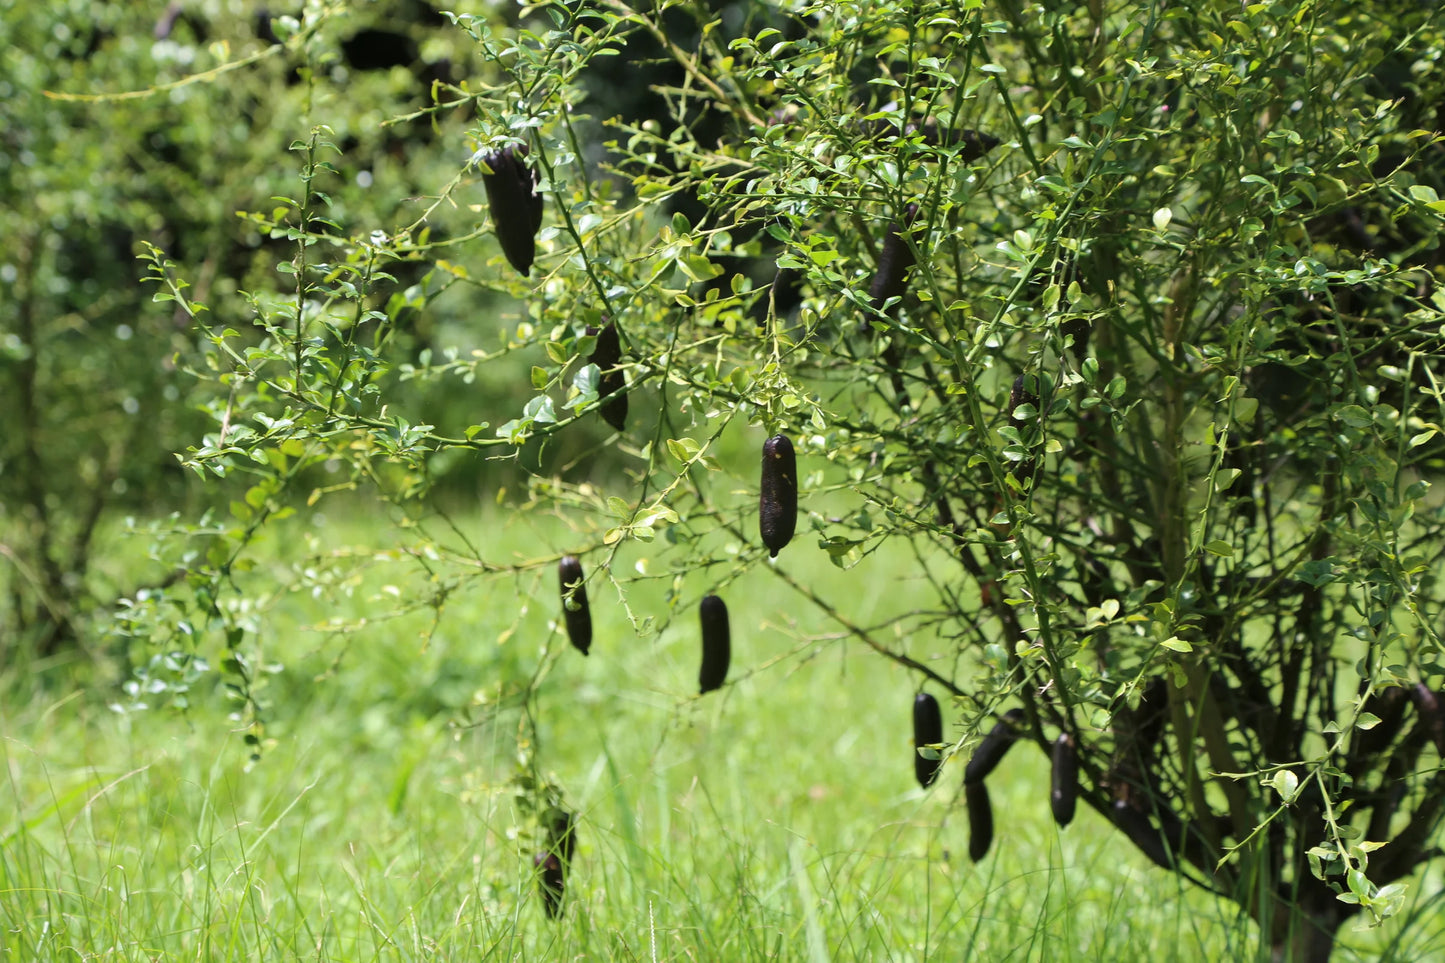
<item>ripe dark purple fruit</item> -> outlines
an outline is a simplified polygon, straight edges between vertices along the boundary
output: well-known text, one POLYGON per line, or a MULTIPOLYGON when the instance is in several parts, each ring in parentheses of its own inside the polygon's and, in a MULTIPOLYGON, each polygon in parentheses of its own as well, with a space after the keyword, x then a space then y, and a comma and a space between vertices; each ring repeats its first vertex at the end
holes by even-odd
POLYGON ((792 443, 785 435, 780 434, 768 439, 763 445, 760 478, 759 521, 762 541, 774 558, 791 540, 796 529, 798 492, 795 452, 792 443))
POLYGON ((1133 711, 1134 723, 1137 729, 1137 750, 1147 759, 1152 759, 1168 720, 1168 686, 1163 678, 1156 676, 1146 686, 1137 709, 1133 711))
POLYGON ((725 604, 717 595, 707 595, 700 602, 699 609, 702 643, 702 656, 699 678, 700 695, 721 687, 726 679, 730 662, 730 630, 728 612, 725 604))
POLYGON ((969 162, 981 158, 1000 144, 999 139, 983 132, 971 129, 962 129, 951 133, 944 129, 937 135, 937 142, 944 146, 962 146, 959 156, 962 161, 969 162))
POLYGON ((990 797, 984 782, 979 781, 965 784, 965 802, 970 826, 969 853, 971 859, 975 862, 982 860, 991 846, 994 830, 990 797))
POLYGON ((548 851, 560 856, 564 869, 569 868, 575 854, 576 842, 576 817, 557 806, 548 809, 544 819, 547 837, 548 851))
POLYGON ((1445 758, 1445 714, 1436 693, 1423 683, 1418 683, 1410 689, 1410 697, 1425 728, 1441 756, 1445 758))
POLYGON ((562 861, 555 852, 541 852, 534 856, 534 869, 537 874, 539 891, 547 918, 555 920, 561 915, 561 906, 565 888, 565 875, 562 861))
POLYGON ((907 274, 916 262, 913 249, 902 234, 912 224, 918 212, 917 204, 908 204, 902 223, 894 222, 890 227, 881 249, 875 274, 870 285, 870 302, 874 312, 881 312, 889 299, 901 297, 906 290, 907 274))
POLYGON ((543 197, 537 190, 537 175, 525 162, 527 147, 518 143, 486 155, 483 160, 492 173, 483 174, 483 181, 496 234, 500 245, 510 264, 524 276, 528 276, 535 256, 535 237, 541 226, 543 211, 543 197))
POLYGON ((567 632, 571 644, 585 655, 589 653, 592 637, 592 626, 583 570, 579 560, 575 556, 567 555, 560 560, 558 570, 564 618, 567 632))
MULTIPOLYGON (((907 124, 903 131, 904 137, 920 133, 924 144, 931 147, 960 148, 959 159, 965 162, 970 162, 983 156, 1000 144, 998 138, 976 130, 966 128, 952 129, 941 123, 935 118, 929 117, 920 124, 907 124)), ((896 134, 898 128, 888 120, 877 120, 861 124, 861 131, 870 139, 888 138, 896 134)))
POLYGON ((994 770, 1018 737, 1018 728, 1024 717, 1023 710, 1016 708, 1008 711, 1000 722, 996 724, 978 746, 965 769, 965 783, 980 783, 994 770))
POLYGON ((1135 846, 1159 867, 1172 870, 1175 865, 1172 853, 1165 844, 1165 838, 1152 824, 1144 813, 1130 805, 1124 799, 1115 799, 1111 809, 1111 817, 1116 826, 1120 828, 1135 846))
POLYGON ((941 743, 943 737, 941 712, 937 700, 929 693, 919 693, 915 698, 913 706, 913 722, 915 775, 920 785, 926 788, 935 780, 942 761, 938 759, 926 759, 916 751, 918 747, 941 743))
POLYGON ((1076 746, 1072 737, 1062 733, 1053 744, 1052 759, 1050 801, 1052 814, 1058 826, 1067 826, 1075 816, 1078 790, 1078 763, 1076 746))
POLYGON ((1019 375, 1011 387, 1008 413, 1011 421, 1014 416, 1015 410, 1022 405, 1027 404, 1037 409, 1039 404, 1039 397, 1032 391, 1026 375, 1019 375))
MULTIPOLYGON (((1030 389, 1026 375, 1019 375, 1011 388, 1008 410, 1009 424, 1021 429, 1020 433, 1027 443, 1030 433, 1023 424, 1015 419, 1015 410, 1024 405, 1030 405, 1037 413, 1041 399, 1030 389)), ((1035 478, 1037 467, 1036 459, 1028 458, 1020 461, 1011 469, 1014 476, 1021 481, 1031 481, 1035 478)), ((1039 417, 1036 413, 1031 420, 1036 425, 1039 417)))
POLYGON ((596 337, 596 345, 589 360, 599 368, 598 394, 601 399, 598 412, 617 431, 623 431, 628 411, 628 400, 625 390, 626 384, 620 365, 622 358, 619 332, 614 322, 609 322, 604 315, 604 327, 588 326, 587 333, 596 337))

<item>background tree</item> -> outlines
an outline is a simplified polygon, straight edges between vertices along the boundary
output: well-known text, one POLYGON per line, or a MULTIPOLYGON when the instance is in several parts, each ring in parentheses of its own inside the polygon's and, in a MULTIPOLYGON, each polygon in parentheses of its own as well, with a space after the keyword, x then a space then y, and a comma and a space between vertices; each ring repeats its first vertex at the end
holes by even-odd
MULTIPOLYGON (((341 4, 310 4, 304 17, 237 14, 219 3, 111 4, 72 0, 61 4, 19 6, 0 17, 0 39, 11 52, 0 116, 0 291, 3 348, 0 352, 0 542, 5 600, 0 612, 0 659, 14 665, 24 653, 68 658, 82 642, 96 655, 94 617, 106 623, 115 598, 147 581, 175 579, 179 572, 119 573, 96 548, 124 512, 163 518, 169 508, 204 509, 188 495, 173 453, 201 429, 211 386, 189 375, 192 337, 185 314, 155 311, 135 260, 140 242, 158 245, 185 271, 194 293, 224 313, 244 312, 250 294, 265 295, 280 242, 238 223, 235 211, 263 205, 295 175, 275 163, 297 132, 273 121, 324 108, 349 153, 331 194, 349 216, 375 220, 435 178, 441 158, 418 148, 433 138, 431 123, 384 125, 428 93, 431 83, 466 64, 466 38, 439 31, 440 15, 421 4, 379 3, 354 11, 341 4)), ((430 330, 403 324, 397 347, 417 354, 452 320, 444 310, 429 315, 430 330)))
MULTIPOLYGON (((1242 906, 1280 958, 1324 959, 1347 917, 1390 915, 1405 877, 1434 855, 1445 726, 1438 703, 1441 510, 1424 477, 1439 453, 1438 170, 1441 26, 1427 10, 1384 4, 1340 14, 1308 2, 1244 7, 1208 1, 1185 8, 953 3, 824 4, 772 9, 751 23, 730 7, 669 6, 698 25, 684 47, 656 13, 616 4, 536 6, 515 29, 457 14, 482 68, 417 116, 474 111, 469 154, 416 209, 384 226, 334 210, 336 134, 321 126, 296 145, 302 176, 294 200, 248 216, 257 232, 291 245, 276 284, 244 312, 205 310, 160 245, 151 249, 154 281, 193 323, 214 397, 207 434, 184 458, 192 470, 247 482, 187 574, 180 610, 202 613, 238 690, 256 708, 241 568, 254 535, 296 505, 362 486, 393 503, 415 529, 439 619, 449 594, 506 570, 462 534, 432 490, 435 477, 460 459, 503 458, 534 466, 526 498, 574 517, 593 604, 653 575, 617 563, 639 541, 687 603, 765 565, 864 647, 916 670, 921 686, 950 694, 967 719, 954 750, 967 752, 996 715, 1005 721, 972 773, 969 801, 981 835, 990 758, 1014 739, 1076 748, 1080 796, 1157 863, 1242 906), (452 237, 432 233, 429 218, 472 202, 502 151, 523 147, 546 207, 526 277, 481 245, 484 227, 515 239, 533 229, 493 205, 493 223, 452 237), (819 550, 856 575, 861 591, 891 590, 901 574, 869 566, 881 543, 914 545, 919 604, 901 624, 865 626, 789 572, 790 554, 819 550), (774 564, 754 532, 757 476, 716 457, 728 438, 793 438, 806 520, 774 564), (396 334, 445 304, 505 287, 524 305, 499 347, 406 357, 396 334), (659 88, 674 121, 590 113, 585 90, 595 63, 647 37, 682 76, 659 88), (618 333, 629 415, 614 439, 628 472, 590 479, 560 446, 594 427, 606 380, 594 353, 608 324, 618 333), (412 385, 460 392, 498 370, 531 390, 505 418, 437 410, 412 385), (949 661, 925 659, 935 637, 952 644, 949 661)), ((153 596, 128 608, 126 632, 171 640, 176 616, 153 596)), ((674 613, 630 611, 640 635, 654 634, 674 613)), ((540 809, 559 796, 537 776, 528 785, 540 809)))

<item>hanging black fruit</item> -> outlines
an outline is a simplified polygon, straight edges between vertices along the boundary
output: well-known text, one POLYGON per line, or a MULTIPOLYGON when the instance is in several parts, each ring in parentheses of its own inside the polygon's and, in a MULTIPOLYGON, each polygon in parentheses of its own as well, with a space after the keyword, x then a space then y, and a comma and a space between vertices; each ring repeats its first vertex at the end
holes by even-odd
POLYGON ((534 856, 534 869, 537 875, 539 891, 547 918, 556 920, 560 915, 565 886, 565 874, 562 861, 555 852, 541 852, 534 856))
POLYGON ((1152 760, 1168 719, 1168 686, 1164 679, 1156 676, 1146 686, 1139 705, 1133 714, 1137 729, 1137 750, 1147 760, 1152 760))
POLYGON ((1442 709, 1440 700, 1436 693, 1423 683, 1417 683, 1409 691, 1410 697, 1426 731, 1434 743, 1440 756, 1445 757, 1445 713, 1442 709))
POLYGON ((1162 835, 1153 826, 1146 815, 1130 805, 1124 799, 1116 799, 1111 807, 1111 819, 1125 834, 1152 862, 1164 869, 1174 869, 1174 863, 1171 853, 1166 847, 1162 835))
POLYGON ((795 532, 798 494, 795 451, 791 442, 785 435, 780 434, 768 439, 763 446, 760 480, 759 518, 761 538, 773 558, 788 544, 795 532))
POLYGON ((721 687, 727 676, 730 660, 730 630, 727 607, 717 595, 707 595, 700 602, 699 609, 702 643, 702 658, 699 676, 700 695, 721 687))
POLYGON ((587 333, 596 337, 596 344, 589 361, 598 367, 600 374, 598 386, 598 393, 601 400, 599 412, 605 421, 618 431, 623 431, 628 411, 628 400, 625 390, 625 379, 620 366, 622 358, 619 332, 615 324, 603 316, 604 326, 600 329, 594 326, 588 326, 587 333))
POLYGON ((1050 801, 1053 817, 1058 825, 1067 826, 1075 816, 1078 790, 1078 763, 1076 746, 1072 737, 1062 733, 1053 744, 1052 759, 1050 801))
POLYGON ((535 255, 535 237, 541 226, 543 211, 543 197, 537 190, 537 175, 525 162, 527 147, 518 143, 486 155, 483 160, 490 172, 482 175, 496 235, 504 254, 513 267, 525 276, 529 275, 535 255))
POLYGON ((567 633, 571 644, 585 655, 589 653, 592 637, 592 626, 583 570, 578 557, 567 555, 559 561, 559 578, 564 617, 567 633))
MULTIPOLYGON (((983 132, 967 128, 952 129, 934 117, 929 117, 920 123, 908 123, 901 132, 904 137, 921 134, 923 144, 931 147, 960 148, 958 158, 964 162, 970 162, 983 156, 999 145, 999 139, 983 132)), ((868 140, 893 139, 898 135, 898 129, 892 121, 879 119, 860 123, 858 129, 868 140)))
POLYGON ((970 826, 969 853, 971 859, 975 862, 982 860, 991 846, 994 829, 990 797, 984 782, 979 781, 965 784, 965 802, 970 826))
POLYGON ((938 759, 926 759, 916 751, 918 747, 941 743, 943 737, 941 712, 937 700, 929 693, 919 693, 915 698, 913 706, 913 730, 915 749, 914 759, 916 779, 926 789, 935 779, 942 762, 938 759))
POLYGON ((576 843, 576 817, 560 808, 554 806, 547 810, 544 820, 549 851, 559 856, 565 869, 569 869, 575 853, 576 843))
POLYGON ((978 746, 965 769, 965 783, 980 783, 993 771, 1016 740, 1018 736, 1018 728, 1024 717, 1023 710, 1016 708, 1006 712, 1002 720, 994 726, 978 746))
MULTIPOLYGON (((1019 430, 1026 443, 1030 441, 1030 436, 1033 432, 1033 425, 1037 425, 1038 415, 1035 414, 1028 425, 1015 419, 1015 411, 1021 406, 1029 404, 1037 413, 1041 399, 1030 388, 1025 375, 1019 375, 1011 388, 1008 410, 1009 423, 1019 430)), ((1032 481, 1036 475, 1037 459, 1027 458, 1016 463, 1012 470, 1015 477, 1021 481, 1032 481)))
MULTIPOLYGON (((880 252, 875 273, 870 286, 870 302, 874 312, 881 312, 889 299, 901 297, 905 293, 908 272, 916 263, 914 252, 902 233, 912 224, 918 212, 917 204, 908 204, 902 223, 895 222, 891 225, 880 252)), ((864 319, 863 326, 868 326, 868 319, 864 319)))
POLYGON ((961 129, 951 134, 946 131, 941 131, 936 139, 942 146, 962 146, 959 156, 962 161, 969 162, 981 158, 1000 144, 999 139, 989 134, 971 129, 961 129))
POLYGON ((1037 409, 1039 402, 1039 397, 1031 389, 1025 375, 1019 375, 1011 387, 1008 413, 1011 421, 1016 409, 1022 405, 1027 404, 1037 409))

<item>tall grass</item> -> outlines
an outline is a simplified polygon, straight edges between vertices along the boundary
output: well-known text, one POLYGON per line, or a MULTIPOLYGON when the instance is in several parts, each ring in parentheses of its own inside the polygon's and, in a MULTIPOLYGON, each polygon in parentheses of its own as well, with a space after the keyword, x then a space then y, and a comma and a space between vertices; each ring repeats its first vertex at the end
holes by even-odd
MULTIPOLYGON (((748 572, 728 587, 735 639, 733 672, 724 690, 697 699, 694 600, 707 586, 688 584, 669 611, 669 579, 637 583, 632 609, 663 616, 659 634, 640 638, 604 587, 592 593, 597 642, 589 659, 572 652, 554 626, 556 581, 550 569, 457 586, 440 607, 407 605, 426 594, 400 552, 367 554, 326 592, 273 592, 257 614, 267 653, 280 665, 265 689, 268 747, 253 767, 220 691, 193 692, 190 711, 115 712, 115 692, 65 692, 65 679, 13 669, 4 679, 0 727, 9 800, 0 804, 0 959, 9 960, 1017 960, 1251 960, 1261 953, 1253 925, 1140 858, 1090 810, 1061 833, 1048 817, 1046 760, 1021 746, 991 780, 998 834, 989 856, 971 864, 955 759, 927 794, 913 783, 909 710, 917 679, 844 638, 767 571, 748 572), (560 922, 545 919, 532 876, 533 829, 516 795, 522 706, 513 693, 535 676, 536 742, 525 746, 580 814, 580 846, 560 922)), ((844 574, 801 540, 780 561, 825 597, 848 600, 854 618, 879 623, 909 595, 886 551, 844 574)), ((488 559, 530 559, 567 547, 565 530, 544 520, 482 516, 464 524, 487 539, 488 559)), ((277 569, 316 562, 312 548, 346 559, 345 543, 375 544, 376 532, 351 521, 311 523, 274 551, 277 569)), ((1445 944, 1433 922, 1400 941, 1399 930, 1346 932, 1337 959, 1426 959, 1445 944)), ((1434 915, 1438 878, 1414 885, 1414 914, 1434 915)), ((917 658, 933 658, 928 639, 897 640, 917 658)))

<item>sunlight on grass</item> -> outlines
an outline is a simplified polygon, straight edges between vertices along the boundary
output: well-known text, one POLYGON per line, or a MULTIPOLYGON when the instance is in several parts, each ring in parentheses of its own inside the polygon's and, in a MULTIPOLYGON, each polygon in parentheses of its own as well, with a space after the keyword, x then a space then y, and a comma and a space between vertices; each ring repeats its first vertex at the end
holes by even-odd
MULTIPOLYGON (((407 580, 387 564, 369 564, 345 592, 281 594, 264 612, 268 654, 284 665, 266 689, 268 751, 251 769, 220 692, 195 692, 191 712, 112 713, 102 700, 6 682, 2 758, 14 801, 0 809, 4 959, 441 959, 1158 960, 1251 959, 1259 952, 1253 926, 1140 858, 1090 810, 1061 833, 1048 816, 1046 758, 1021 745, 990 780, 998 831, 992 852, 977 866, 969 862, 960 790, 962 759, 951 759, 927 794, 913 782, 909 714, 916 678, 835 633, 768 571, 748 572, 730 586, 735 636, 733 673, 723 691, 696 698, 696 617, 685 605, 652 638, 638 638, 608 591, 593 594, 597 644, 584 660, 553 629, 555 584, 548 571, 483 580, 451 595, 439 620, 422 608, 386 619, 407 580), (533 674, 548 650, 537 696, 536 758, 580 814, 580 847, 559 924, 544 918, 531 876, 532 829, 516 798, 519 704, 507 700, 508 686, 533 674)), ((841 573, 801 544, 783 562, 825 597, 851 600, 853 617, 873 623, 907 601, 906 583, 880 582, 886 556, 841 573), (855 586, 870 579, 878 590, 859 598, 855 586)), ((563 529, 482 523, 494 539, 488 558, 524 557, 564 548, 563 529)), ((1383 933, 1346 931, 1338 957, 1419 959, 1441 946, 1437 927, 1418 946, 1394 947, 1383 933)), ((666 612, 662 584, 638 583, 630 599, 635 611, 666 612)), ((932 659, 928 640, 899 640, 915 658, 932 659)), ((347 543, 347 526, 329 527, 332 549, 347 543)))

